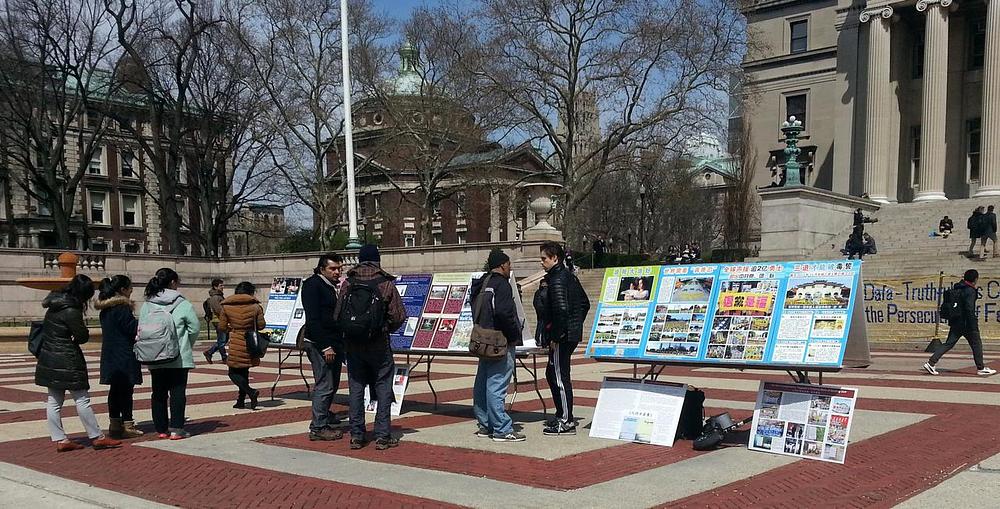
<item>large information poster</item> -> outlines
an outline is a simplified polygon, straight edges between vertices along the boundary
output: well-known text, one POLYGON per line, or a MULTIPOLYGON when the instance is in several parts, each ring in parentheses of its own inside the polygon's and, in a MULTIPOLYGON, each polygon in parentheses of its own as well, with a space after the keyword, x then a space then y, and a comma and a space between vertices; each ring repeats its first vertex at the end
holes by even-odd
POLYGON ((294 346, 298 331, 301 327, 301 323, 298 323, 293 334, 286 334, 293 319, 300 320, 304 323, 304 313, 299 296, 302 278, 292 277, 275 277, 270 288, 264 317, 265 321, 265 328, 262 332, 270 334, 270 342, 285 344, 287 340, 294 346))
POLYGON ((861 261, 840 261, 627 267, 607 268, 587 353, 594 357, 609 357, 642 360, 662 360, 760 365, 838 367, 842 366, 853 315, 861 304, 856 294, 859 287, 861 261))
POLYGON ((430 289, 433 276, 429 274, 406 274, 398 277, 395 283, 403 302, 408 319, 398 330, 391 334, 390 339, 392 350, 405 350, 411 348, 417 329, 430 289))
POLYGON ((411 349, 456 350, 467 348, 472 325, 471 308, 468 299, 472 281, 482 276, 481 272, 441 273, 434 275, 430 284, 430 289, 411 344, 411 349))
POLYGON ((687 388, 685 384, 651 381, 642 381, 630 378, 605 377, 599 395, 589 436, 592 437, 669 446, 673 445, 687 388))
POLYGON ((753 450, 844 464, 848 440, 857 398, 857 389, 819 385, 761 382, 758 393, 748 447, 753 450))

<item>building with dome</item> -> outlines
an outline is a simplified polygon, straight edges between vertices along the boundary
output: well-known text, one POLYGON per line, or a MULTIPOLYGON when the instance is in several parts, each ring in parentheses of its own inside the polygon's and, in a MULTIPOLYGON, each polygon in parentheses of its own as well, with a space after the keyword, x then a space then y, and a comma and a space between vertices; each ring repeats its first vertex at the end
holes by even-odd
MULTIPOLYGON (((368 242, 377 239, 384 248, 519 240, 522 231, 534 223, 519 186, 532 181, 548 167, 542 156, 527 143, 512 148, 491 141, 475 116, 460 100, 435 90, 422 79, 418 48, 406 42, 399 50, 400 64, 398 74, 384 90, 369 94, 352 105, 359 235, 368 242)), ((326 155, 330 186, 341 187, 344 141, 342 136, 326 155)), ((346 198, 341 197, 343 214, 346 223, 346 198)))

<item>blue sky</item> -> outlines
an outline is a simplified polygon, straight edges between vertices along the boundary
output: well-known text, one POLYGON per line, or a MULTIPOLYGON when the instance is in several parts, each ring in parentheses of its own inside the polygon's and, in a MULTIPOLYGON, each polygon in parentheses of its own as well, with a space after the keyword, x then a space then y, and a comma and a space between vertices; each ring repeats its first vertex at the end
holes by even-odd
POLYGON ((386 12, 391 16, 399 20, 405 20, 414 7, 424 5, 433 5, 437 3, 435 0, 372 0, 377 10, 386 12))

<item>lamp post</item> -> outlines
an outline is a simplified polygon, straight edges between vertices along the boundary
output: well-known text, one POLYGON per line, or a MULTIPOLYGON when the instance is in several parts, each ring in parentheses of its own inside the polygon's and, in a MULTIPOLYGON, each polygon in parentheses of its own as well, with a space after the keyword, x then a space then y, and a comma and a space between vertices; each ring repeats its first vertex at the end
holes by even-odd
POLYGON ((350 249, 357 249, 362 247, 358 237, 357 220, 357 203, 355 185, 355 176, 351 103, 351 82, 349 64, 349 38, 347 0, 340 0, 341 14, 342 73, 343 79, 345 151, 348 207, 349 237, 346 247, 350 249))
POLYGON ((639 254, 643 254, 645 252, 644 247, 645 233, 645 201, 646 189, 644 183, 640 183, 639 191, 640 201, 640 215, 639 248, 639 254))
POLYGON ((783 187, 797 187, 802 186, 801 179, 801 166, 796 157, 802 152, 797 146, 799 136, 804 129, 801 121, 796 119, 795 116, 790 116, 787 121, 782 123, 781 131, 785 137, 782 141, 787 145, 783 152, 786 156, 785 173, 785 182, 783 187))

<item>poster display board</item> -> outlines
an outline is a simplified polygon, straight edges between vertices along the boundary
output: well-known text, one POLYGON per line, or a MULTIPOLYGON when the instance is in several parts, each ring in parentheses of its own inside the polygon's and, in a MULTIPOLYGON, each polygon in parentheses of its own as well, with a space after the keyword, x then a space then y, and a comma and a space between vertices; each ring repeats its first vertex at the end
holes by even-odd
POLYGON ((844 464, 850 429, 854 418, 858 389, 820 385, 761 382, 757 397, 748 448, 752 450, 844 464))
MULTIPOLYGON (((860 316, 862 302, 857 296, 860 281, 861 261, 838 261, 625 267, 607 269, 587 351, 589 356, 633 359, 750 365, 842 367, 853 316, 860 316)), ((857 325, 863 337, 864 321, 857 325)))
POLYGON ((410 349, 412 345, 426 300, 430 290, 433 277, 431 274, 406 274, 400 276, 396 279, 395 284, 401 296, 408 318, 401 327, 390 336, 391 347, 394 351, 410 349))
POLYGON ((298 332, 304 323, 304 311, 302 307, 300 293, 302 278, 298 277, 274 277, 266 304, 264 319, 266 325, 262 332, 270 334, 270 342, 286 345, 295 345, 298 332))
POLYGON ((668 446, 673 445, 687 388, 685 384, 651 381, 642 381, 630 378, 605 377, 601 387, 589 436, 592 437, 668 446))
MULTIPOLYGON (((391 416, 398 417, 401 413, 401 408, 408 380, 409 367, 405 366, 396 366, 393 374, 392 385, 394 400, 391 406, 391 416)), ((370 393, 370 387, 366 386, 364 390, 364 401, 366 413, 375 413, 377 410, 377 401, 372 399, 370 393)))
POLYGON ((472 317, 469 296, 472 281, 482 276, 482 272, 464 272, 462 273, 441 273, 433 275, 428 294, 410 347, 414 349, 450 350, 462 350, 467 348, 472 327, 472 317))

